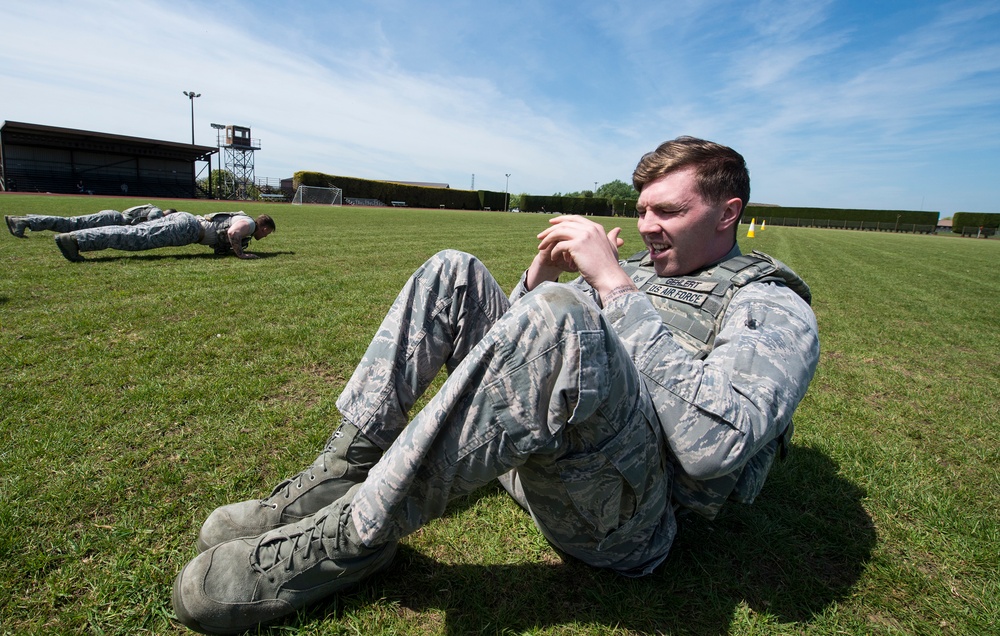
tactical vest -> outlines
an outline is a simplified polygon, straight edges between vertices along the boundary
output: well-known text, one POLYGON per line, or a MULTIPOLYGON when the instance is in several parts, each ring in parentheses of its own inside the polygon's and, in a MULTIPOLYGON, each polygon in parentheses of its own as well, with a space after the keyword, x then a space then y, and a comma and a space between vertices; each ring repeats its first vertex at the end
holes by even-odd
POLYGON ((726 310, 735 292, 750 282, 777 282, 789 287, 810 304, 811 298, 810 290, 803 280, 784 264, 761 252, 755 251, 750 255, 740 255, 689 276, 677 277, 658 277, 646 252, 642 252, 621 263, 638 288, 645 293, 662 318, 663 322, 671 328, 676 341, 698 359, 704 359, 712 350, 726 310))
MULTIPOLYGON (((669 327, 675 341, 697 359, 704 359, 712 350, 727 309, 737 290, 752 282, 775 282, 786 286, 811 304, 811 294, 805 282, 782 262, 755 250, 751 255, 739 255, 688 276, 676 277, 661 277, 656 274, 646 252, 642 252, 620 263, 638 288, 645 293, 665 324, 669 327)), ((790 422, 788 427, 747 462, 742 470, 710 480, 694 480, 679 471, 675 474, 674 498, 677 503, 713 519, 727 499, 750 504, 759 493, 776 456, 785 457, 787 441, 794 430, 790 422)))
MULTIPOLYGON (((256 230, 255 223, 251 217, 242 212, 231 213, 227 212, 219 212, 201 216, 207 223, 205 244, 214 248, 216 254, 227 254, 233 251, 228 238, 221 239, 218 237, 225 237, 234 220, 238 217, 248 217, 256 230)), ((241 240, 241 246, 244 251, 249 247, 253 232, 241 240)))

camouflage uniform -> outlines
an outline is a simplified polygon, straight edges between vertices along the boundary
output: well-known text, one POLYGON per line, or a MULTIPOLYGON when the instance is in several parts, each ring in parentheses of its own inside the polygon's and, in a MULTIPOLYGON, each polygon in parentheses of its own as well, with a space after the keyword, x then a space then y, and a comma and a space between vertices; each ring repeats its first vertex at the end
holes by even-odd
POLYGON ((182 246, 197 242, 202 234, 201 223, 197 216, 184 212, 176 212, 156 220, 129 226, 93 228, 75 231, 69 234, 76 240, 80 252, 95 251, 106 249, 133 251, 147 250, 170 246, 182 246))
POLYGON ((72 217, 41 215, 26 215, 17 219, 27 223, 27 228, 33 232, 46 231, 53 231, 61 233, 72 232, 77 230, 113 226, 131 225, 164 217, 162 209, 149 204, 129 208, 121 212, 114 210, 103 210, 97 213, 72 217))
POLYGON ((593 299, 572 286, 545 283, 511 305, 495 281, 476 258, 452 250, 436 254, 413 275, 391 308, 337 404, 344 416, 387 451, 353 499, 353 518, 366 545, 373 545, 403 537, 442 513, 450 499, 472 491, 515 468, 532 516, 545 536, 560 549, 591 564, 631 574, 647 574, 665 558, 676 529, 669 501, 670 474, 652 403, 625 348, 593 299), (407 412, 443 366, 450 372, 446 384, 407 426, 407 412))
MULTIPOLYGON (((632 575, 649 574, 666 556, 675 533, 673 475, 677 470, 687 491, 718 498, 713 480, 736 475, 785 429, 812 376, 818 355, 815 320, 806 302, 777 282, 750 282, 733 294, 709 353, 698 357, 679 343, 646 294, 626 294, 601 309, 596 292, 580 278, 569 284, 544 283, 526 294, 523 279, 508 301, 478 259, 448 250, 434 256, 415 273, 395 301, 337 404, 344 416, 387 451, 354 498, 352 515, 365 544, 374 545, 401 538, 443 512, 448 501, 497 478, 529 511, 540 530, 556 547, 590 564, 632 575), (438 394, 407 424, 408 411, 443 365, 450 376, 438 394)), ((735 490, 730 482, 722 500, 735 490)))
POLYGON ((217 216, 217 220, 211 220, 184 212, 176 212, 159 219, 130 226, 93 228, 75 231, 70 234, 76 241, 80 252, 114 249, 129 251, 140 251, 172 246, 181 246, 199 242, 214 248, 220 245, 228 246, 226 232, 237 214, 211 215, 217 216), (224 240, 219 241, 220 235, 224 240))

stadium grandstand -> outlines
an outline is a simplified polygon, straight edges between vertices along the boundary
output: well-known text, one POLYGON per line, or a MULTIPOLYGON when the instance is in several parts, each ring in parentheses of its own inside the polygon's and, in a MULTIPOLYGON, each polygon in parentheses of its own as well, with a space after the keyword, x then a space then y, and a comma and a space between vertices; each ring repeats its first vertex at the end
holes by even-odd
POLYGON ((60 193, 85 193, 110 196, 126 196, 177 198, 193 198, 212 194, 198 192, 196 162, 209 162, 218 149, 212 147, 10 121, 5 121, 0 129, 0 189, 6 191, 60 193))

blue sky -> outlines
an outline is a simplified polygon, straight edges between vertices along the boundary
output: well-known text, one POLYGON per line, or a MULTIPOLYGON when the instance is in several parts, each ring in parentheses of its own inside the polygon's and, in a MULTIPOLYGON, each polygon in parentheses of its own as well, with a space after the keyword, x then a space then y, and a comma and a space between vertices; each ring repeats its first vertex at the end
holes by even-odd
POLYGON ((203 94, 194 102, 197 144, 216 145, 211 122, 250 126, 262 149, 255 154, 256 176, 281 178, 301 169, 378 179, 445 182, 455 187, 487 189, 511 191, 538 194, 584 190, 615 179, 628 180, 639 157, 662 141, 685 133, 724 143, 743 153, 752 169, 752 201, 792 206, 959 211, 1000 211, 1000 1, 673 0, 479 1, 283 1, 211 2, 0 0, 4 34, 0 41, 0 119, 186 142, 191 133, 189 89, 203 94))

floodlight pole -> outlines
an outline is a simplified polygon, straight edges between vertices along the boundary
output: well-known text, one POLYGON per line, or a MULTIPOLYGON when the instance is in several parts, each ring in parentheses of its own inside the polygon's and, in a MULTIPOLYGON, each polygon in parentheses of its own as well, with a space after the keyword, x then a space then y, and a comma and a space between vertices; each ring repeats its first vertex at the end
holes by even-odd
POLYGON ((191 103, 191 142, 193 146, 195 143, 195 127, 194 110, 193 103, 193 99, 202 95, 193 91, 183 91, 183 94, 189 98, 191 103))
POLYGON ((509 181, 510 173, 505 173, 506 180, 505 185, 505 212, 509 212, 509 197, 508 193, 509 181))
MULTIPOLYGON (((216 130, 217 134, 217 152, 220 175, 221 178, 221 169, 222 161, 221 150, 220 131, 225 128, 225 125, 214 123, 210 123, 211 127, 216 130)), ((210 171, 209 179, 211 184, 211 169, 210 171)), ((217 198, 221 198, 221 191, 219 197, 217 198)))
POLYGON ((220 137, 221 133, 220 131, 225 128, 225 125, 213 123, 210 123, 211 127, 216 130, 217 134, 217 152, 221 153, 221 139, 220 137))

